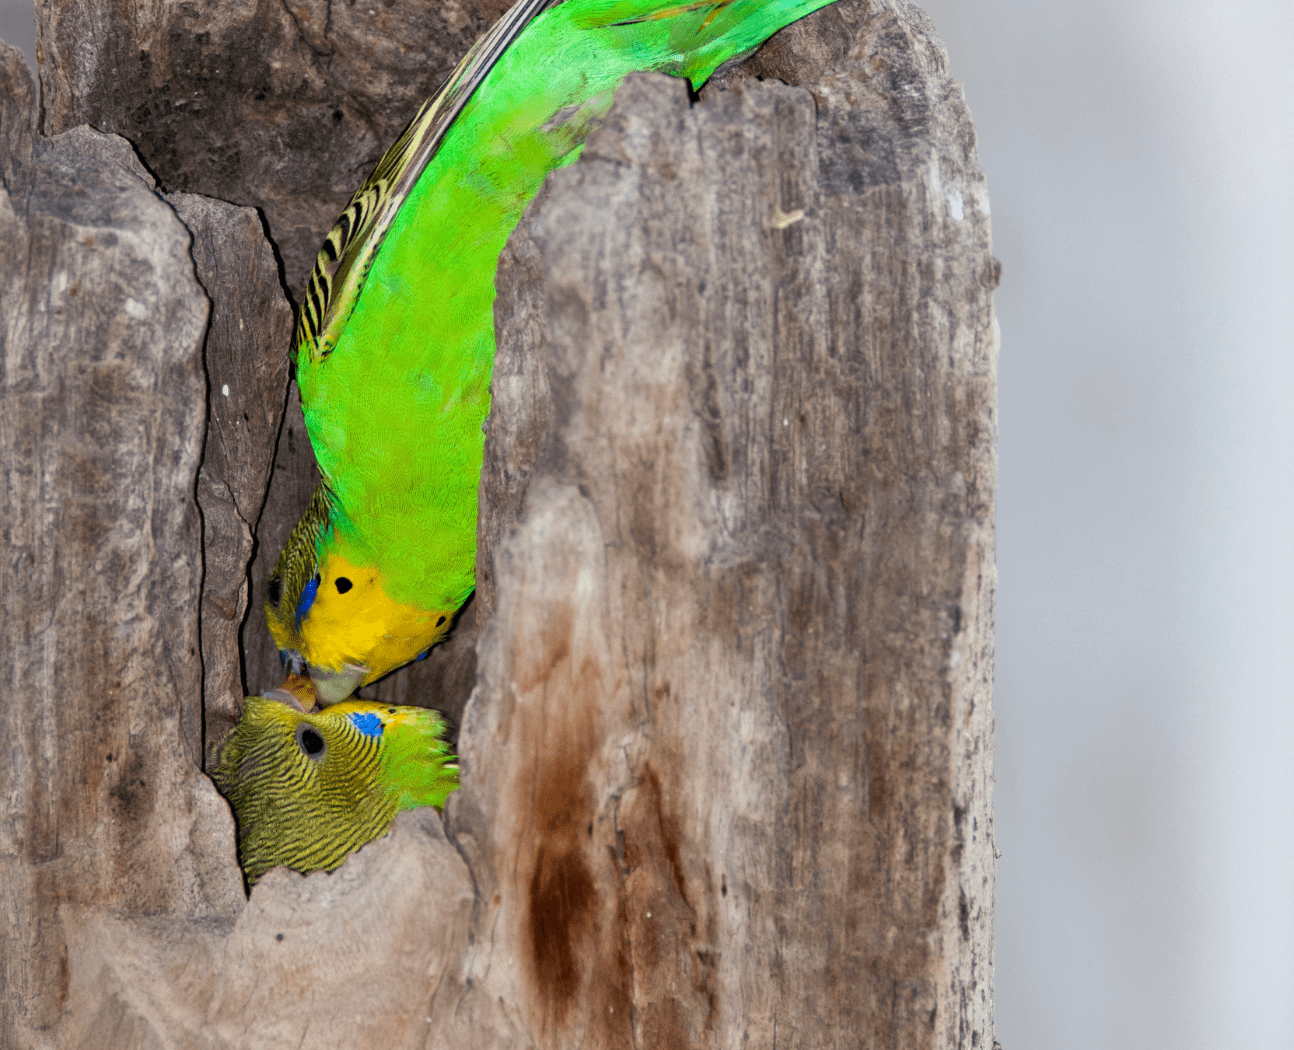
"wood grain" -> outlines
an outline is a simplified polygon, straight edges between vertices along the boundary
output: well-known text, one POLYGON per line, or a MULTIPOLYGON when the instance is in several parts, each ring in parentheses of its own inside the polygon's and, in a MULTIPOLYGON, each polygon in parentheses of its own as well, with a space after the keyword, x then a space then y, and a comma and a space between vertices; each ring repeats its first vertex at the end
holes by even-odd
POLYGON ((85 912, 106 909, 136 918, 169 913, 192 923, 239 905, 242 896, 227 808, 199 769, 202 683, 197 614, 203 539, 193 492, 206 421, 202 345, 209 305, 194 275, 189 234, 125 141, 78 128, 49 141, 29 133, 34 92, 20 52, 0 49, 5 186, 0 198, 0 361, 0 459, 5 465, 0 631, 7 667, 0 702, 5 788, 0 797, 0 893, 4 902, 1 1043, 8 1046, 57 1044, 80 962, 72 947, 85 912))
POLYGON ((849 67, 806 90, 737 77, 693 107, 677 82, 633 77, 579 165, 554 177, 513 238, 500 271, 499 344, 485 488, 497 494, 480 535, 489 566, 480 679, 463 728, 464 792, 451 806, 451 826, 490 906, 479 923, 496 934, 479 961, 481 1011, 492 996, 516 1003, 524 1031, 540 1045, 934 1046, 991 1044, 991 663, 995 349, 986 200, 965 113, 912 9, 872 9, 858 24, 849 67))
MULTIPOLYGON (((501 259, 496 316, 499 346, 483 476, 476 644, 466 629, 434 679, 446 694, 476 683, 461 720, 463 784, 446 813, 411 812, 332 875, 274 871, 243 896, 228 811, 200 770, 205 659, 207 742, 233 706, 249 534, 264 554, 311 486, 292 408, 280 431, 284 307, 253 215, 215 201, 162 196, 125 141, 80 128, 49 139, 34 131, 32 86, 17 51, 0 49, 0 277, 4 368, 0 436, 8 459, 0 631, 13 664, 0 703, 8 741, 0 848, 4 1047, 798 1047, 992 1046, 992 631, 996 332, 987 200, 970 118, 928 21, 905 0, 844 0, 795 26, 695 99, 667 77, 631 77, 579 163, 553 176, 530 208, 501 259), (271 510, 258 509, 272 459, 271 510)), ((95 109, 130 114, 173 77, 122 77, 108 101, 81 0, 43 4, 48 131, 95 109)), ((291 2, 279 8, 222 6, 208 17, 249 22, 291 12, 315 60, 332 39, 310 19, 362 14, 291 2)), ((107 4, 101 31, 157 40, 187 5, 138 8, 129 25, 107 4)), ((250 686, 273 671, 255 607, 242 630, 250 686)), ((201 168, 205 146, 187 154, 184 106, 170 105, 165 123, 178 171, 201 168)), ((252 136, 257 165, 291 164, 295 147, 252 136)), ((202 69, 217 69, 241 36, 212 35, 202 69)), ((424 688, 407 676, 380 684, 388 699, 424 688)), ((292 205, 333 218, 325 192, 292 205)))
MULTIPOLYGON (((240 635, 249 620, 255 635, 267 634, 259 606, 248 610, 248 565, 254 554, 253 531, 261 515, 274 459, 269 455, 282 424, 288 379, 288 346, 294 317, 277 279, 277 266, 256 211, 195 195, 178 193, 166 197, 192 235, 191 254, 196 275, 212 307, 202 348, 207 391, 207 427, 197 485, 197 499, 203 522, 203 576, 200 627, 203 661, 204 739, 209 760, 240 714, 247 689, 239 647, 240 635)), ((257 693, 277 683, 255 686, 257 693)))
POLYGON ((471 44, 510 6, 506 0, 376 0, 360 3, 325 0, 249 0, 140 4, 130 0, 37 0, 43 132, 49 136, 82 124, 128 137, 165 190, 201 194, 263 210, 293 296, 299 296, 326 232, 360 183, 426 98, 433 94, 471 44))

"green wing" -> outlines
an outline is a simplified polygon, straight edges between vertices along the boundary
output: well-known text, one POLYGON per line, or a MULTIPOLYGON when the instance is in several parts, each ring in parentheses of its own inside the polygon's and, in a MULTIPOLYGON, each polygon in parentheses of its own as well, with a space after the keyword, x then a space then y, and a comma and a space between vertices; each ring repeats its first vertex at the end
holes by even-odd
POLYGON ((298 367, 317 362, 332 353, 363 288, 364 280, 399 209, 436 152, 454 120, 503 52, 536 15, 560 0, 521 0, 471 48, 440 91, 422 107, 355 194, 325 239, 308 282, 293 339, 298 367))

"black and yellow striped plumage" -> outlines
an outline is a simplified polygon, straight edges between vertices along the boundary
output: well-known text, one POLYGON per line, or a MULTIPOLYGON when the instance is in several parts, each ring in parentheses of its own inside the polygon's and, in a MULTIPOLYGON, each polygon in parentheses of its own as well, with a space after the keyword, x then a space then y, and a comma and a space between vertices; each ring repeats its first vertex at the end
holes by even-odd
POLYGON ((318 571, 317 552, 320 538, 328 527, 332 504, 327 484, 319 484, 307 509, 295 526, 277 561, 269 582, 265 611, 271 633, 277 638, 286 639, 295 644, 281 650, 287 670, 294 674, 302 673, 305 668, 298 651, 299 615, 297 611, 301 594, 318 571), (289 665, 289 652, 296 663, 289 665))
POLYGON ((237 824, 239 861, 250 886, 272 867, 282 865, 302 872, 336 869, 349 853, 386 832, 398 811, 425 805, 441 806, 458 784, 457 768, 441 737, 445 725, 436 712, 414 707, 394 707, 367 701, 349 701, 318 712, 302 713, 281 701, 251 696, 235 729, 222 748, 213 779, 233 807, 237 824))
POLYGON ((425 103, 354 195, 326 237, 310 276, 293 338, 294 357, 306 349, 310 361, 317 361, 331 354, 358 298, 369 270, 396 215, 461 110, 504 51, 533 18, 558 0, 520 0, 473 46, 438 93, 425 103))

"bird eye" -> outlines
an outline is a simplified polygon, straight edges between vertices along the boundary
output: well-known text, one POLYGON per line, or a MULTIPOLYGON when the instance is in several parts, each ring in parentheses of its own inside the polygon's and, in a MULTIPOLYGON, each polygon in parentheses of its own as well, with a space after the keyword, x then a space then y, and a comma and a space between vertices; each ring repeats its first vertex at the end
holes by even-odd
POLYGON ((353 586, 352 582, 349 578, 343 577, 338 577, 334 583, 339 594, 346 594, 353 586))
POLYGON ((296 744, 307 757, 317 761, 322 758, 326 748, 323 738, 313 726, 304 723, 296 730, 296 744))
POLYGON ((268 596, 271 603, 276 606, 279 604, 282 594, 282 588, 281 579, 277 576, 273 576, 269 582, 268 587, 268 596))

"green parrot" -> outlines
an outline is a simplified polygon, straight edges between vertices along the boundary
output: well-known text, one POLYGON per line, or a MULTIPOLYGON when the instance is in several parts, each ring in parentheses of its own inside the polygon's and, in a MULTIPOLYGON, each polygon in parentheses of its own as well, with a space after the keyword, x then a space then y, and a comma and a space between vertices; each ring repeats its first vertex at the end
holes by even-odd
POLYGON ((222 747, 212 779, 231 804, 236 818, 239 861, 250 887, 273 866, 283 865, 301 872, 336 869, 349 853, 386 832, 398 811, 423 806, 443 807, 448 794, 458 787, 458 769, 441 738, 445 725, 436 712, 416 707, 395 707, 368 701, 350 701, 312 712, 301 712, 289 701, 268 697, 249 697, 237 726, 222 747))
POLYGON ((474 587, 478 488, 494 351, 493 308, 498 254, 547 174, 577 160, 587 135, 608 112, 621 79, 633 71, 657 71, 687 78, 697 90, 720 65, 751 52, 776 31, 831 0, 565 0, 521 0, 467 55, 439 95, 425 105, 356 194, 324 242, 306 290, 294 337, 296 372, 308 431, 324 481, 279 558, 268 589, 267 622, 290 673, 310 673, 322 704, 339 702, 363 685, 422 655, 443 638, 474 587))

